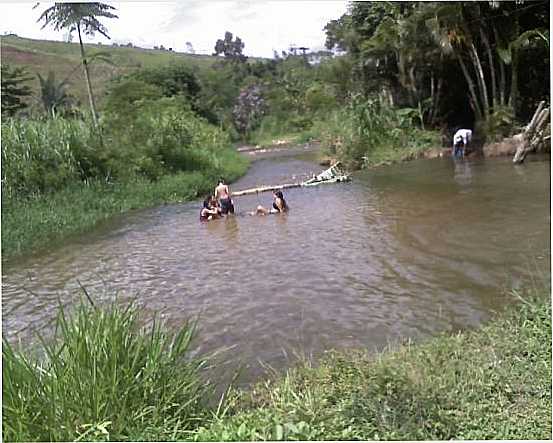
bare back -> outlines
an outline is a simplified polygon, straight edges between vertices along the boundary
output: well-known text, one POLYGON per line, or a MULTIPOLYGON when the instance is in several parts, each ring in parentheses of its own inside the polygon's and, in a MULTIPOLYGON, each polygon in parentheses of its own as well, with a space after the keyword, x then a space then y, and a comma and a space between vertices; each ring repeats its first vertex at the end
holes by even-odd
POLYGON ((227 185, 220 183, 215 189, 215 197, 218 199, 226 199, 230 198, 230 194, 229 189, 227 185))

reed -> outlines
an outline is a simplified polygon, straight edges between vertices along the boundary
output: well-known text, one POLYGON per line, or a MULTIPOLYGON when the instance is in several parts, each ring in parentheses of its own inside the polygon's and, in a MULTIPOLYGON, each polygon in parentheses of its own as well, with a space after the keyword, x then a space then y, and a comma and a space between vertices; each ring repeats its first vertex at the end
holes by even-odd
POLYGON ((178 440, 197 427, 200 420, 205 420, 207 411, 204 401, 213 395, 209 381, 202 380, 201 373, 206 363, 205 359, 191 357, 191 342, 194 336, 195 324, 185 324, 175 333, 168 333, 162 322, 154 318, 149 326, 143 327, 136 304, 121 305, 115 302, 103 307, 90 306, 82 302, 70 317, 64 308, 60 306, 53 341, 42 341, 39 352, 44 358, 33 358, 23 354, 4 341, 2 353, 3 367, 3 438, 8 441, 139 440, 178 440))
POLYGON ((70 183, 89 178, 95 173, 90 168, 86 169, 85 159, 90 157, 97 150, 98 142, 89 124, 83 121, 63 119, 54 119, 39 121, 12 119, 5 119, 2 124, 2 197, 7 198, 24 195, 31 195, 60 189, 70 183))

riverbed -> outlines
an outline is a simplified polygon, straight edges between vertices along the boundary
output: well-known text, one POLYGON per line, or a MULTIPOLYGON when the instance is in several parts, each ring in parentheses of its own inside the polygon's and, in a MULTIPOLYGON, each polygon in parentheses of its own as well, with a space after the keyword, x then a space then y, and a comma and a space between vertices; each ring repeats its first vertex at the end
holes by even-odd
MULTIPOLYGON (((352 182, 286 190, 290 213, 260 217, 247 215, 258 205, 271 205, 271 193, 235 197, 236 216, 207 223, 199 222, 200 201, 135 211, 106 222, 92 231, 43 252, 16 259, 3 265, 3 336, 10 341, 32 342, 36 334, 49 335, 58 300, 70 308, 82 295, 82 285, 99 304, 116 296, 122 301, 135 297, 146 317, 158 312, 172 329, 191 318, 198 318, 197 352, 227 349, 220 356, 229 372, 241 366, 241 381, 253 381, 269 366, 280 370, 293 364, 300 355, 317 359, 325 350, 350 348, 378 350, 397 340, 420 340, 433 335, 476 327, 514 301, 507 291, 527 284, 530 278, 550 279, 550 157, 530 157, 524 165, 514 166, 509 159, 418 160, 354 174, 352 182)), ((290 152, 255 160, 246 176, 232 185, 232 190, 299 181, 321 171, 314 152, 290 152)))

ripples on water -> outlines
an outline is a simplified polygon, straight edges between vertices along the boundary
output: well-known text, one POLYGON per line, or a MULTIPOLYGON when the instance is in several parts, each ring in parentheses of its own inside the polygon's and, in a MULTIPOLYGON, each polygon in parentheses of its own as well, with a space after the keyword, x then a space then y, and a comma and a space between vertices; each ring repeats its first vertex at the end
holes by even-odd
MULTIPOLYGON (((198 202, 134 212, 50 252, 3 265, 3 333, 9 340, 28 339, 32 330, 40 330, 51 322, 58 298, 70 304, 78 298, 80 283, 98 299, 109 298, 118 290, 123 298, 136 294, 145 312, 160 312, 171 326, 181 325, 184 319, 200 315, 200 330, 198 341, 201 350, 234 347, 225 357, 234 365, 248 364, 244 378, 256 377, 263 362, 279 368, 290 363, 286 357, 295 351, 315 355, 330 348, 379 348, 400 337, 418 337, 477 325, 510 301, 501 290, 521 283, 532 268, 548 272, 550 261, 549 161, 528 162, 521 170, 506 160, 453 162, 449 160, 417 161, 355 175, 352 183, 289 190, 284 194, 291 208, 290 214, 260 217, 246 215, 259 204, 271 205, 271 193, 236 198, 237 217, 200 224, 198 202)), ((233 189, 295 181, 321 169, 308 158, 279 157, 256 162, 245 177, 233 185, 233 189)))

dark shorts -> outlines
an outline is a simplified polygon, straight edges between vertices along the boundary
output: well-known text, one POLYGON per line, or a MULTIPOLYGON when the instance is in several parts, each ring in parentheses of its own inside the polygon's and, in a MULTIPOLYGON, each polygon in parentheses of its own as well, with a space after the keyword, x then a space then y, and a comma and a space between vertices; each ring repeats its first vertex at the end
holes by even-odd
POLYGON ((229 213, 234 214, 234 208, 231 198, 226 198, 228 199, 220 199, 221 211, 222 214, 227 214, 229 213))
POLYGON ((464 153, 465 146, 464 145, 461 141, 460 143, 455 144, 454 149, 454 157, 459 157, 463 155, 464 153))

